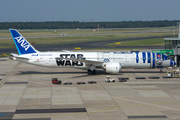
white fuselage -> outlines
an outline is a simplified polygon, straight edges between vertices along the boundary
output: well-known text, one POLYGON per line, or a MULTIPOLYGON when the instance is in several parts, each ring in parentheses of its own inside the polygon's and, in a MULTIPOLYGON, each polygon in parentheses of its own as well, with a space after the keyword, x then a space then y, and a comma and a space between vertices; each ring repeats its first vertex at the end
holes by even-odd
POLYGON ((49 67, 73 67, 84 68, 88 68, 92 65, 90 64, 86 64, 83 62, 78 62, 77 59, 81 59, 93 61, 98 61, 103 63, 95 64, 96 68, 102 68, 103 64, 110 62, 115 63, 119 63, 121 64, 121 68, 147 68, 166 67, 171 65, 171 61, 169 60, 164 61, 162 54, 147 52, 135 52, 131 53, 115 52, 38 52, 40 53, 35 53, 31 54, 19 55, 22 57, 28 58, 28 60, 26 59, 15 58, 16 60, 27 63, 37 65, 49 67), (74 58, 77 60, 66 60, 62 58, 74 58), (159 64, 158 65, 157 60, 160 60, 161 63, 159 64))

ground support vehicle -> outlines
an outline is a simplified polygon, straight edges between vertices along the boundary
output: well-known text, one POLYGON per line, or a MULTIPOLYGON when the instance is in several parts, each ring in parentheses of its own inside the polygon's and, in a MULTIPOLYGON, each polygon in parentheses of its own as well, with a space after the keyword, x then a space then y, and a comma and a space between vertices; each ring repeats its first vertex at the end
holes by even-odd
POLYGON ((149 79, 160 79, 160 77, 154 76, 150 76, 149 79))
POLYGON ((60 79, 59 81, 57 78, 52 78, 52 84, 61 84, 62 83, 60 79))
POLYGON ((95 81, 88 81, 88 84, 94 84, 98 82, 95 81))
POLYGON ((145 79, 145 77, 134 77, 137 79, 145 79))
POLYGON ((85 82, 77 82, 77 84, 85 84, 85 82))
POLYGON ((64 85, 72 85, 72 82, 66 82, 64 83, 62 84, 64 85))
POLYGON ((126 81, 130 79, 128 78, 122 77, 118 77, 120 83, 121 82, 128 82, 126 81))
POLYGON ((110 77, 111 76, 106 76, 105 80, 106 84, 108 82, 115 82, 115 79, 110 77))

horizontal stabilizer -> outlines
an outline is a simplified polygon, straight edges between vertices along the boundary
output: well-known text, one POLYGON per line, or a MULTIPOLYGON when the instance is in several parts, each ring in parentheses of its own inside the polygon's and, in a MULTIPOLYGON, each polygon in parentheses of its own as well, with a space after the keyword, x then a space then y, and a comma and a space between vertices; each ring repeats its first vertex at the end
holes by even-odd
POLYGON ((11 55, 15 57, 19 55, 18 54, 12 53, 10 53, 11 55))
POLYGON ((25 57, 21 57, 17 54, 13 53, 10 54, 14 57, 11 57, 11 60, 13 58, 24 59, 28 60, 30 59, 25 57))
POLYGON ((17 56, 19 57, 14 57, 16 58, 29 60, 30 59, 25 57, 21 57, 17 56))

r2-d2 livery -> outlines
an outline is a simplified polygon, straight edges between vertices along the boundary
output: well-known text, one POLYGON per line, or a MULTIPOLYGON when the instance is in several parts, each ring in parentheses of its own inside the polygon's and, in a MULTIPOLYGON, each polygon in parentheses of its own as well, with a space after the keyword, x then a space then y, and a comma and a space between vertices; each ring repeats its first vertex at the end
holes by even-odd
POLYGON ((129 53, 119 52, 74 52, 70 51, 56 52, 40 52, 35 49, 18 31, 14 29, 10 29, 10 32, 12 36, 19 54, 10 53, 13 55, 11 59, 30 64, 41 66, 52 67, 56 67, 60 68, 65 67, 86 68, 88 70, 88 74, 96 74, 96 68, 104 69, 107 73, 120 73, 121 69, 128 68, 161 68, 171 67, 177 64, 172 59, 168 59, 168 56, 157 53, 147 52, 133 52, 129 53))
POLYGON ((111 58, 107 57, 103 60, 105 61, 104 64, 106 72, 111 73, 110 71, 113 71, 113 73, 118 73, 119 70, 119 73, 121 69, 126 68, 160 68, 162 71, 162 68, 164 68, 176 65, 176 64, 172 59, 168 59, 168 56, 162 54, 149 52, 133 52, 129 53, 119 52, 110 52, 106 53, 97 53, 102 55, 107 54, 104 56, 112 56, 111 58))

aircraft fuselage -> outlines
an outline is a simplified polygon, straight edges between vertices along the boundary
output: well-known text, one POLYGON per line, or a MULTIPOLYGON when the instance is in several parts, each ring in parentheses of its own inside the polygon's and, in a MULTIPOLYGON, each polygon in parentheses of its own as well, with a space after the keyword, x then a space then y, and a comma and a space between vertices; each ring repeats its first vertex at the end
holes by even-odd
MULTIPOLYGON (((173 60, 167 60, 166 56, 163 57, 163 55, 158 53, 144 52, 134 52, 130 53, 118 52, 49 52, 43 53, 45 52, 39 52, 41 53, 37 53, 22 55, 23 58, 24 56, 30 60, 23 60, 23 59, 20 61, 24 62, 37 65, 49 67, 72 67, 87 68, 90 66, 88 65, 87 65, 83 62, 78 61, 77 59, 84 60, 97 61, 106 63, 110 62, 121 63, 122 68, 158 68, 170 66, 174 65, 173 60), (74 60, 67 60, 63 58, 67 58, 76 59, 74 60)), ((102 63, 95 67, 102 67, 102 63)))

